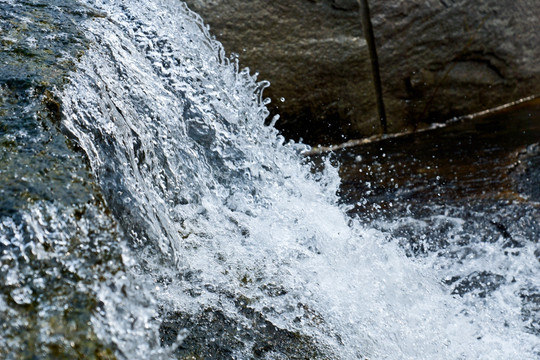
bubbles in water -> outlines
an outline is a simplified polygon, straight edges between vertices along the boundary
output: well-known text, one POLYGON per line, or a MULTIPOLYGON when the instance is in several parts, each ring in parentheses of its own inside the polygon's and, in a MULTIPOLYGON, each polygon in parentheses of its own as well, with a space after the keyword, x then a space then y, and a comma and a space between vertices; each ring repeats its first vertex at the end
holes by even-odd
MULTIPOLYGON (((401 358, 428 359, 481 358, 531 358, 531 337, 520 332, 519 324, 498 324, 491 309, 464 308, 461 298, 447 293, 429 262, 408 259, 398 243, 400 239, 348 217, 336 194, 340 183, 337 171, 327 160, 322 172, 312 173, 299 154, 309 147, 286 141, 273 127, 263 126, 268 113, 262 91, 268 84, 240 69, 236 60, 227 58, 220 44, 212 39, 200 18, 176 1, 86 1, 109 16, 88 21, 86 31, 95 43, 83 57, 63 97, 65 126, 86 154, 113 212, 127 238, 125 254, 126 274, 115 278, 115 286, 102 286, 97 294, 102 303, 94 322, 98 337, 112 341, 119 350, 136 358, 146 358, 153 350, 162 356, 186 356, 200 348, 201 356, 251 358, 255 355, 268 358, 295 357, 300 353, 312 358, 401 358), (144 343, 145 329, 156 334, 144 343)), ((500 281, 498 276, 481 275, 459 282, 463 288, 500 281)), ((495 283, 478 291, 495 290, 495 283)), ((430 246, 426 237, 421 246, 430 246)))

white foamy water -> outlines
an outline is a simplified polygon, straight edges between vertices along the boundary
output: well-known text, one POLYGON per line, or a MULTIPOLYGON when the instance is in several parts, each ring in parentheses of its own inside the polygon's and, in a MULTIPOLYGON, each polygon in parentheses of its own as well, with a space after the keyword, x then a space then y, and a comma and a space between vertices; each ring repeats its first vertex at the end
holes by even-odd
MULTIPOLYGON (((208 311, 218 311, 240 329, 259 331, 246 311, 252 311, 276 328, 308 340, 327 359, 534 359, 538 338, 524 330, 518 313, 506 316, 514 322, 500 321, 498 312, 517 307, 492 306, 454 296, 438 282, 441 274, 431 262, 408 259, 396 240, 349 218, 335 196, 340 182, 336 170, 329 165, 324 173, 313 174, 300 155, 306 146, 285 142, 274 128, 263 125, 268 114, 261 91, 266 86, 225 56, 222 45, 212 39, 201 19, 178 0, 85 1, 104 15, 86 21, 86 34, 94 43, 81 59, 62 98, 66 128, 86 154, 110 206, 126 236, 125 262, 130 271, 118 279, 120 292, 104 287, 98 293, 104 307, 92 322, 102 340, 114 344, 120 357, 146 359, 156 355, 174 358, 181 340, 206 324, 180 326, 179 339, 172 348, 159 345, 159 323, 173 312, 191 320, 208 311)), ((254 345, 244 338, 230 352, 231 358, 252 359, 254 345)), ((288 354, 272 349, 256 356, 264 358, 286 358, 288 354)))

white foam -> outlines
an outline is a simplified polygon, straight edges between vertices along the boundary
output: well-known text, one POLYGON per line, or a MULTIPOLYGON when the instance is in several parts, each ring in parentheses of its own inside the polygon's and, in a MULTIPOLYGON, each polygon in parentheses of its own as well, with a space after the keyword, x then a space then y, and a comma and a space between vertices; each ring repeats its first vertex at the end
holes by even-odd
MULTIPOLYGON (((134 268, 144 267, 146 271, 134 272, 131 286, 165 277, 172 281, 152 286, 153 305, 195 314, 209 307, 221 309, 228 315, 243 321, 233 302, 240 297, 249 299, 249 306, 278 327, 314 337, 342 359, 531 359, 535 337, 520 330, 517 323, 508 328, 500 324, 491 312, 463 313, 467 307, 440 285, 431 262, 411 261, 395 241, 377 230, 364 228, 348 217, 336 201, 339 178, 335 169, 328 165, 324 174, 313 174, 298 153, 308 147, 285 142, 274 129, 263 125, 268 114, 260 91, 268 84, 256 82, 247 70, 239 71, 237 63, 226 58, 220 44, 211 38, 201 19, 177 1, 85 1, 108 16, 87 21, 87 34, 95 43, 81 60, 62 99, 68 128, 88 155, 92 167, 119 218, 124 230, 131 234, 134 268), (283 289, 282 295, 272 297, 264 290, 271 286, 283 289)), ((118 346, 127 353, 131 333, 116 332, 118 346)), ((151 346, 131 352, 142 359, 151 346)), ((237 355, 241 358, 250 358, 248 350, 237 355)))

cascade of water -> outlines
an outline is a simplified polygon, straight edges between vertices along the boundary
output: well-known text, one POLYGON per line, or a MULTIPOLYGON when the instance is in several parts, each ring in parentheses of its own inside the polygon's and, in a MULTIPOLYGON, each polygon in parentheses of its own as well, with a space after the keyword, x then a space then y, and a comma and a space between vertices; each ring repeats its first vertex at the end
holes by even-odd
POLYGON ((444 290, 427 264, 408 259, 395 241, 347 217, 336 196, 339 180, 336 170, 329 165, 323 173, 312 173, 299 154, 306 146, 285 142, 272 127, 263 126, 268 113, 261 93, 267 83, 258 83, 247 69, 239 71, 236 60, 227 58, 222 47, 210 36, 201 19, 180 2, 171 0, 87 0, 86 4, 104 15, 86 21, 86 32, 93 44, 81 59, 63 95, 64 127, 86 154, 113 213, 127 237, 124 259, 128 274, 117 283, 118 292, 104 286, 99 294, 103 307, 93 321, 98 336, 112 343, 127 358, 147 358, 152 351, 165 357, 195 355, 198 348, 212 349, 215 358, 239 357, 295 358, 308 358, 377 359, 489 359, 532 358, 536 337, 521 331, 520 324, 500 324, 488 310, 477 316, 444 290), (137 336, 128 324, 144 324, 150 333, 160 333, 143 344, 144 331, 137 336))

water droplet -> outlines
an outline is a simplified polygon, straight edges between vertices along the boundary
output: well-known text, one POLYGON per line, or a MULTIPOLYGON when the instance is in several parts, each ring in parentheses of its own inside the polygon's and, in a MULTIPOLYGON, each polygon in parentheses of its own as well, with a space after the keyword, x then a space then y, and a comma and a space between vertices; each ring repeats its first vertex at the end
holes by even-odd
POLYGON ((15 301, 17 304, 22 305, 26 305, 31 303, 32 302, 32 298, 31 297, 33 292, 32 291, 29 287, 24 287, 20 288, 17 288, 11 291, 11 296, 14 302, 15 301))

